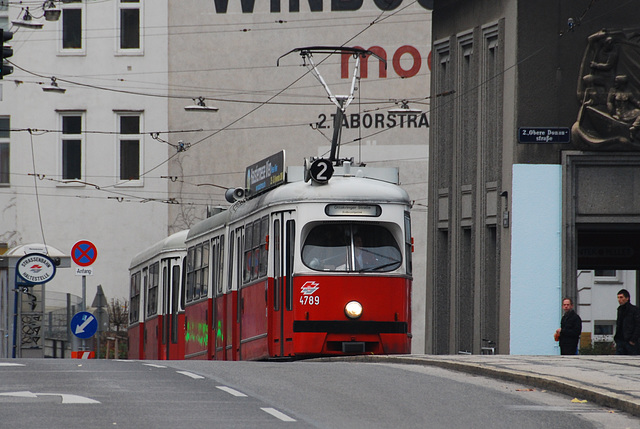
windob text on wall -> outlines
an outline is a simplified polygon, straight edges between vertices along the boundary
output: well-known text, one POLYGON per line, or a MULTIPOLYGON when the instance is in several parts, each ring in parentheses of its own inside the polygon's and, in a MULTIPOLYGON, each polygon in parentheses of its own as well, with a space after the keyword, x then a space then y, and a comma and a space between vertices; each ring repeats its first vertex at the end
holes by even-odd
MULTIPOLYGON (((325 0, 307 0, 310 12, 323 12, 325 9, 325 2, 330 3, 329 10, 333 12, 349 12, 359 10, 365 2, 373 2, 377 8, 383 11, 392 11, 401 6, 404 0, 332 0, 328 2, 325 0)), ((287 0, 270 0, 269 8, 269 12, 274 13, 278 13, 282 12, 282 2, 286 6, 287 0)), ((243 13, 253 13, 256 0, 231 0, 232 1, 240 1, 243 13)), ((214 0, 216 13, 221 14, 227 13, 227 9, 229 0, 214 0)), ((288 12, 300 12, 300 0, 288 0, 288 12)), ((433 0, 418 0, 417 3, 424 8, 428 10, 433 10, 433 0)))

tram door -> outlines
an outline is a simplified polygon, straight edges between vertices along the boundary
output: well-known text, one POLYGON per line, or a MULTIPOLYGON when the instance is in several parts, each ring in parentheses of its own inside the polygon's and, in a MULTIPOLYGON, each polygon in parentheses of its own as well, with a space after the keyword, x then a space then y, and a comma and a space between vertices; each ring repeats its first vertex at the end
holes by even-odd
POLYGON ((180 290, 180 260, 176 258, 174 259, 162 259, 161 265, 163 292, 163 314, 162 337, 162 346, 165 352, 163 358, 168 360, 179 358, 178 351, 178 325, 180 290))
POLYGON ((282 212, 273 214, 272 219, 273 238, 271 241, 274 247, 273 256, 274 275, 273 288, 273 317, 271 325, 271 337, 270 352, 276 356, 289 356, 293 354, 293 285, 293 267, 295 243, 295 221, 291 212, 282 212))

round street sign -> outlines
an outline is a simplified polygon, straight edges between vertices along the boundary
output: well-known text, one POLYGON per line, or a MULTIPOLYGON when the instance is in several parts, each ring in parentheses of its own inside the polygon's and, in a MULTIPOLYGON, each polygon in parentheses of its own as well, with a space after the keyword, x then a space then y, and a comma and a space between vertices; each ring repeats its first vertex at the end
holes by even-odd
POLYGON ((23 256, 18 262, 16 268, 21 279, 31 284, 40 284, 45 283, 52 279, 56 272, 56 268, 55 263, 47 256, 42 254, 34 253, 23 256))
POLYGON ((74 244, 71 251, 71 257, 74 262, 78 265, 82 267, 87 267, 94 263, 97 257, 97 249, 95 245, 91 242, 86 240, 81 240, 74 244))
POLYGON ((96 332, 98 327, 98 323, 96 317, 89 312, 82 311, 75 314, 71 320, 70 324, 70 328, 73 334, 82 339, 86 339, 92 337, 96 332))

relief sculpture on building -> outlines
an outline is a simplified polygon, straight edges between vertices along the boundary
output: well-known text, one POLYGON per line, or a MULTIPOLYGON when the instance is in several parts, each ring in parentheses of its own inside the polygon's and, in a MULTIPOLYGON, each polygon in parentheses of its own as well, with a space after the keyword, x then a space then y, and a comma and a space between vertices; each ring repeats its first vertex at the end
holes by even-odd
POLYGON ((635 151, 640 150, 640 30, 609 30, 605 29, 589 36, 588 43, 581 66, 578 83, 577 94, 580 107, 577 120, 572 129, 572 141, 581 150, 611 150, 620 151, 631 150, 635 151))

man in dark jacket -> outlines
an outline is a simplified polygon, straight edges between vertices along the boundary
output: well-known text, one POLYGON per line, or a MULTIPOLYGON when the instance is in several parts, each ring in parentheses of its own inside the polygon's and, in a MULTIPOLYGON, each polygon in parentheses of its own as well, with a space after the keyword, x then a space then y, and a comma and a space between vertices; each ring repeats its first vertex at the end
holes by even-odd
POLYGON ((556 336, 558 339, 561 352, 561 355, 577 355, 578 343, 580 338, 582 327, 582 321, 579 315, 573 310, 573 301, 569 298, 564 298, 562 302, 563 315, 561 321, 561 327, 556 330, 556 336))
POLYGON ((630 294, 625 288, 618 292, 617 297, 619 304, 617 311, 616 332, 614 338, 616 345, 616 354, 621 355, 637 355, 639 351, 638 340, 640 336, 640 315, 637 307, 630 303, 630 294))

